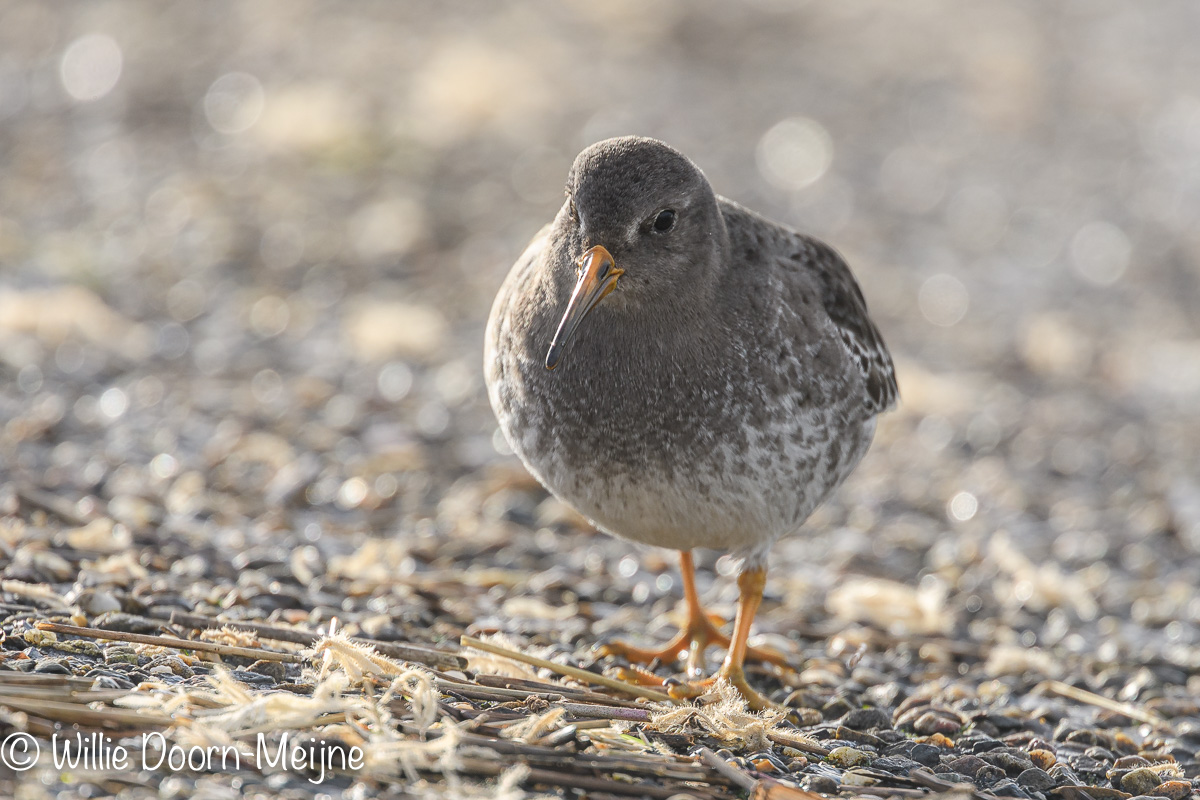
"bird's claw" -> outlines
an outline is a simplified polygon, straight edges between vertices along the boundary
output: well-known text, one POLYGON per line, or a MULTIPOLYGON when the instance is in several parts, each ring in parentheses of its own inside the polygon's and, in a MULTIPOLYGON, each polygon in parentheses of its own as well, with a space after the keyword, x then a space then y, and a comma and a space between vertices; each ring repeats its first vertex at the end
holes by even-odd
POLYGON ((726 680, 736 689, 746 702, 749 708, 756 711, 781 707, 751 687, 747 680, 743 670, 723 665, 714 676, 700 680, 690 681, 663 681, 668 695, 677 700, 695 699, 712 693, 717 682, 722 679, 726 680))

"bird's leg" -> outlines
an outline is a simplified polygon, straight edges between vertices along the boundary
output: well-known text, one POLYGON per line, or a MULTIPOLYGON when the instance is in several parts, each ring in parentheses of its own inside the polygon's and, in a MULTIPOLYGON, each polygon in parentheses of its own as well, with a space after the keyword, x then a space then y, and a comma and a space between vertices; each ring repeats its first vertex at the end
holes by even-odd
POLYGON ((712 677, 704 680, 674 685, 669 690, 670 695, 681 698, 698 696, 708 691, 717 680, 724 678, 737 688, 752 709, 759 710, 772 707, 772 703, 749 685, 744 672, 744 664, 752 649, 748 647, 747 641, 752 623, 761 602, 766 579, 766 567, 756 567, 742 570, 738 580, 740 595, 732 640, 722 665, 712 677))
MULTIPOLYGON (((598 651, 600 655, 620 655, 633 663, 647 664, 657 659, 665 663, 675 663, 683 652, 687 651, 687 663, 688 675, 701 675, 705 667, 705 651, 710 644, 727 645, 729 640, 716 627, 701 605, 695 585, 694 563, 691 551, 680 551, 681 573, 687 607, 687 622, 671 640, 660 648, 639 648, 623 642, 612 642, 601 646, 598 651)), ((626 677, 637 681, 640 676, 635 673, 626 677)))
MULTIPOLYGON (((671 640, 660 648, 638 648, 622 642, 614 642, 601 646, 598 652, 602 655, 621 655, 632 663, 648 664, 656 659, 665 663, 675 663, 686 650, 687 677, 696 678, 705 673, 705 652, 710 644, 730 648, 731 640, 716 627, 722 621, 717 617, 706 613, 701 605, 695 585, 694 562, 690 551, 680 551, 681 573, 687 605, 687 622, 671 640)), ((743 637, 739 665, 747 659, 770 663, 786 670, 791 669, 784 654, 769 648, 750 648, 743 637)), ((640 683, 657 682, 657 679, 643 672, 631 670, 624 673, 625 679, 640 683)), ((742 585, 743 577, 739 577, 739 586, 742 590, 742 599, 739 604, 738 619, 742 617, 746 591, 742 585)), ((754 607, 755 611, 761 599, 762 587, 760 584, 754 607)), ((765 583, 765 570, 759 570, 762 574, 765 583)), ((747 621, 745 635, 750 631, 747 621)), ((735 623, 735 640, 738 629, 735 623)))

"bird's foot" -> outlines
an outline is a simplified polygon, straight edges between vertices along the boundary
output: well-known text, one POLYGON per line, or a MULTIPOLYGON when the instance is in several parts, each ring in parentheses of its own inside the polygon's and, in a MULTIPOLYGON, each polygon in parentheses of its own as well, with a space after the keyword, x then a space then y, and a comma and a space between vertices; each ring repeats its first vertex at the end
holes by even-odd
POLYGON ((691 699, 711 693, 719 680, 723 679, 729 682, 745 700, 749 708, 756 711, 781 707, 750 686, 742 668, 725 663, 714 675, 706 679, 683 682, 670 680, 664 683, 670 696, 676 699, 691 699))
MULTIPOLYGON (((602 644, 597 649, 597 655, 620 655, 633 664, 650 664, 656 660, 666 664, 674 664, 686 657, 688 677, 695 678, 705 672, 705 652, 710 645, 729 648, 730 638, 721 632, 717 626, 725 622, 718 615, 700 615, 690 615, 687 624, 666 644, 658 648, 641 648, 619 641, 602 644)), ((784 674, 795 673, 786 656, 772 647, 747 647, 746 660, 774 665, 784 674)), ((634 670, 622 670, 622 679, 646 685, 644 673, 634 670)))
POLYGON ((602 644, 597 649, 598 655, 620 655, 633 664, 650 664, 656 660, 665 664, 675 664, 686 654, 689 675, 699 675, 703 673, 705 664, 705 653, 709 645, 728 646, 730 640, 715 627, 724 621, 714 615, 689 615, 688 621, 669 642, 657 648, 642 648, 619 641, 602 644))

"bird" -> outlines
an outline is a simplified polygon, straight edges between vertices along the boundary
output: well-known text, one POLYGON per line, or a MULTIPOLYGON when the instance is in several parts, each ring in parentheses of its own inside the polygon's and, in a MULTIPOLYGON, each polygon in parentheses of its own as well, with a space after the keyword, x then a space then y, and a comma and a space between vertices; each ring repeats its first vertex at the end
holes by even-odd
POLYGON ((850 269, 834 248, 716 194, 702 171, 684 154, 658 139, 627 135, 594 143, 578 155, 568 173, 563 204, 514 264, 495 297, 485 332, 484 367, 489 400, 504 436, 531 474, 554 495, 608 534, 678 551, 688 621, 664 647, 645 649, 613 641, 600 654, 622 655, 632 663, 686 663, 688 681, 669 680, 672 697, 696 697, 726 679, 755 710, 773 705, 749 684, 743 667, 749 659, 786 665, 782 653, 748 646, 751 625, 762 600, 771 545, 781 537, 796 534, 810 514, 840 485, 869 449, 879 416, 899 399, 893 361, 850 269), (699 603, 694 576, 696 547, 720 551, 739 559, 739 598, 731 637, 724 635, 699 603), (725 658, 712 677, 701 679, 708 646, 726 647, 725 658))

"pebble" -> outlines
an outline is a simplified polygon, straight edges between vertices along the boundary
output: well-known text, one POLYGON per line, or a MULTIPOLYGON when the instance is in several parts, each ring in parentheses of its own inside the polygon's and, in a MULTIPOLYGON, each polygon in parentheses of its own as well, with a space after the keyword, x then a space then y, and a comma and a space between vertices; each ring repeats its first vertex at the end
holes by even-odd
POLYGON ((152 659, 146 666, 147 671, 156 671, 160 674, 163 669, 172 674, 182 678, 190 678, 194 676, 194 671, 179 656, 171 655, 164 655, 152 659))
POLYGON ((878 776, 855 769, 849 769, 842 775, 841 784, 844 786, 870 786, 878 784, 880 780, 878 776))
POLYGON ((810 792, 814 792, 827 795, 837 795, 839 783, 831 777, 820 775, 806 775, 801 781, 802 788, 810 792))
POLYGON ((1170 800, 1180 800, 1191 795, 1196 790, 1191 782, 1180 780, 1168 780, 1162 782, 1152 790, 1151 794, 1160 797, 1170 798, 1170 800))
POLYGON ((842 746, 833 749, 825 758, 826 762, 839 767, 846 768, 858 766, 866 766, 871 763, 871 759, 870 755, 860 750, 851 747, 842 746))
POLYGON ((878 708, 861 708, 849 711, 839 720, 840 724, 848 728, 859 731, 865 731, 877 729, 890 728, 892 723, 891 715, 878 708))
POLYGON ((996 796, 1006 797, 1027 798, 1031 796, 1015 782, 1010 778, 1005 778, 989 787, 989 791, 996 796))
POLYGON ((1048 772, 1054 780, 1056 785, 1061 786, 1075 786, 1082 785, 1082 782, 1077 774, 1065 763, 1060 762, 1051 766, 1048 772))
POLYGON ((1044 791, 1055 786, 1055 780, 1049 773, 1042 769, 1037 767, 1032 767, 1020 773, 1016 778, 1018 784, 1027 789, 1035 791, 1044 791))
POLYGON ((871 761, 871 766, 876 769, 895 774, 907 776, 913 769, 921 768, 923 765, 913 759, 900 755, 894 755, 892 756, 884 756, 876 758, 871 761))
POLYGON ((937 772, 938 777, 953 784, 972 784, 974 779, 970 776, 947 769, 947 770, 937 772))
POLYGON ((998 750, 983 754, 980 758, 1001 769, 1009 775, 1016 775, 1034 766, 1031 759, 1025 754, 1018 751, 998 750))
POLYGON ((938 765, 942 754, 939 748, 929 744, 917 743, 910 751, 909 756, 915 761, 925 766, 934 767, 938 765))
POLYGON ((966 755, 958 757, 948 758, 943 761, 944 765, 952 771, 974 778, 979 771, 989 765, 984 760, 974 755, 966 755))
POLYGON ((51 649, 66 652, 81 656, 100 657, 103 653, 101 648, 96 642, 82 639, 72 639, 70 640, 60 640, 47 646, 51 649))
POLYGON ((268 677, 276 683, 280 683, 284 681, 286 677, 286 665, 282 662, 271 660, 260 660, 255 662, 248 667, 248 671, 268 677))
POLYGON ((913 724, 913 730, 919 734, 930 734, 939 733, 945 735, 953 735, 962 729, 961 721, 947 714, 935 711, 929 711, 922 714, 913 724))
POLYGON ((837 719, 844 716, 854 710, 852 705, 848 699, 838 694, 821 708, 824 719, 829 720, 837 719))
POLYGON ((98 589, 86 589, 81 591, 73 598, 69 594, 67 598, 68 602, 74 602, 84 614, 91 618, 107 613, 121 611, 121 602, 112 592, 98 589))
POLYGON ((974 780, 977 786, 981 788, 988 788, 1002 780, 1006 777, 1005 772, 1001 769, 995 766, 988 764, 980 769, 974 776, 974 780))
POLYGON ((278 681, 270 675, 253 672, 246 669, 234 669, 230 674, 236 679, 252 686, 264 687, 265 686, 272 686, 278 681))
POLYGON ((1157 773, 1147 767, 1139 767, 1125 774, 1120 780, 1120 788, 1132 794, 1148 794, 1162 783, 1157 773))
POLYGON ((877 750, 885 747, 888 743, 885 739, 867 732, 856 730, 839 725, 834 731, 834 737, 838 739, 853 742, 860 745, 866 745, 877 750))

